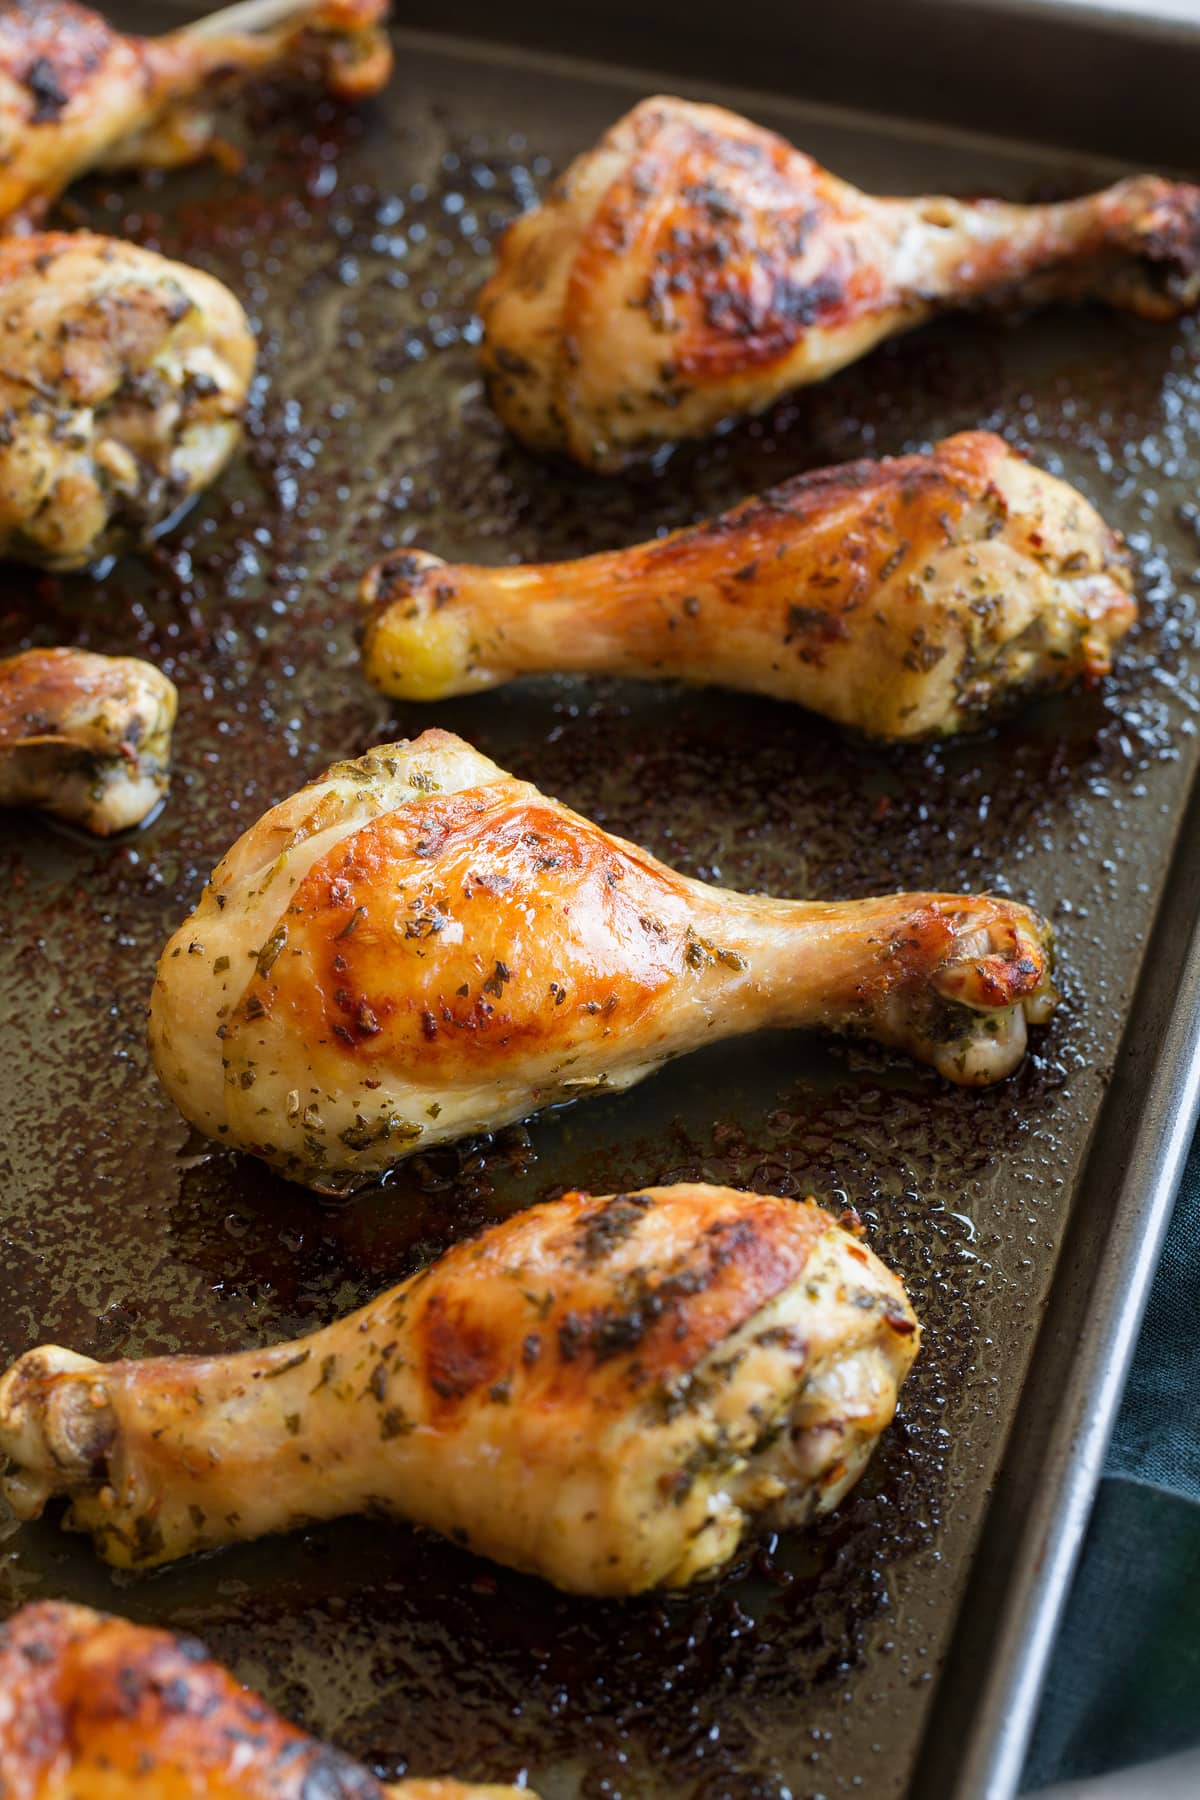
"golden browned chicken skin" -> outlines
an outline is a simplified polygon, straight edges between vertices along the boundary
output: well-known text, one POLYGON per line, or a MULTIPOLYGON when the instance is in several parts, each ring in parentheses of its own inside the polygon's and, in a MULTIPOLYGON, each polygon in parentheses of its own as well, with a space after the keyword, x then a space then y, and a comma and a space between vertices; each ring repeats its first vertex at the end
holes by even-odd
POLYGON ((83 232, 0 239, 0 555, 57 569, 80 568, 162 528, 219 473, 237 444, 255 361, 256 345, 240 303, 215 277, 119 240, 83 232))
POLYGON ((155 39, 123 35, 97 13, 70 0, 9 0, 0 6, 0 221, 13 225, 36 220, 72 180, 92 167, 169 166, 195 161, 213 149, 217 128, 210 108, 228 78, 251 74, 314 51, 332 90, 351 97, 375 92, 391 72, 391 50, 381 26, 389 0, 250 0, 155 39))
POLYGON ((761 409, 792 388, 825 378, 888 338, 947 309, 1093 299, 1152 318, 1169 319, 1194 306, 1200 296, 1200 188, 1147 175, 1123 181, 1099 194, 1047 207, 937 197, 879 198, 863 194, 775 135, 719 107, 659 96, 643 101, 571 165, 546 202, 511 224, 480 302, 485 329, 482 359, 493 405, 514 434, 535 448, 561 451, 596 469, 613 469, 667 441, 706 434, 727 418, 761 409))
POLYGON ((414 1780, 385 1785, 348 1757, 309 1738, 241 1685, 196 1642, 79 1606, 44 1601, 26 1606, 0 1628, 0 1792, 6 1800, 389 1800, 518 1800, 518 1790, 502 1786, 414 1780))
POLYGON ((1020 697, 1106 673, 1113 645, 1136 617, 1128 560, 1121 541, 1077 491, 1031 466, 992 434, 976 432, 949 438, 928 455, 859 462, 797 477, 706 523, 625 550, 562 563, 508 568, 450 565, 419 551, 403 551, 378 564, 363 581, 365 674, 387 694, 424 701, 490 688, 520 674, 546 671, 686 679, 728 685, 793 700, 875 736, 898 739, 963 730, 1020 697))
POLYGON ((26 1353, 0 1381, 0 1450, 15 1467, 4 1488, 21 1518, 36 1514, 54 1493, 71 1497, 70 1526, 91 1532, 101 1555, 123 1567, 155 1565, 197 1550, 358 1511, 413 1520, 567 1590, 608 1596, 682 1585, 720 1570, 752 1524, 793 1527, 834 1506, 863 1471, 918 1349, 920 1331, 900 1281, 860 1241, 813 1204, 689 1183, 598 1199, 578 1192, 507 1218, 353 1314, 303 1340, 225 1358, 180 1357, 104 1365, 52 1345, 26 1353))
POLYGON ((39 807, 103 837, 139 824, 157 807, 168 789, 171 735, 178 699, 173 683, 154 666, 136 658, 105 656, 71 648, 29 651, 0 661, 0 805, 39 807))
POLYGON ((855 1032, 907 1051, 958 1083, 981 1084, 1006 1076, 1024 1054, 1027 1020, 1043 1021, 1053 1007, 1047 927, 1029 908, 995 897, 908 893, 832 905, 745 895, 690 880, 515 779, 453 735, 435 730, 340 765, 266 814, 236 842, 160 959, 150 1005, 150 1043, 159 1075, 188 1120, 210 1136, 264 1158, 292 1178, 329 1192, 349 1189, 415 1150, 492 1128, 587 1093, 629 1087, 681 1052, 756 1029, 797 1025, 855 1032))

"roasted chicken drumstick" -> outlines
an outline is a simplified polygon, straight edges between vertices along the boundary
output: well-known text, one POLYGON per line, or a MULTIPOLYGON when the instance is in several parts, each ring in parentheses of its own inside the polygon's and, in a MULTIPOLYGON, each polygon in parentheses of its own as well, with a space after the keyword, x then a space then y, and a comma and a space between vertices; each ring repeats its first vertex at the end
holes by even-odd
POLYGON ((918 1348, 919 1329, 899 1279, 817 1205, 711 1187, 683 1185, 600 1199, 577 1193, 510 1217, 338 1323, 300 1341, 222 1358, 180 1357, 104 1365, 51 1345, 26 1353, 0 1381, 0 1450, 16 1467, 4 1487, 19 1517, 34 1516, 54 1493, 71 1496, 70 1525, 91 1532, 102 1555, 122 1567, 155 1565, 194 1551, 361 1510, 410 1519, 570 1591, 609 1596, 684 1584, 717 1571, 734 1554, 750 1522, 793 1526, 834 1506, 862 1472, 918 1348))
POLYGON ((197 1643, 78 1606, 47 1602, 28 1605, 0 1628, 0 1792, 9 1800, 521 1800, 531 1800, 529 1790, 437 1780, 382 1784, 352 1759, 307 1737, 240 1684, 197 1643))
POLYGON ((120 241, 83 232, 0 239, 0 555, 61 569, 79 568, 161 528, 220 472, 237 442, 255 360, 255 342, 240 304, 220 282, 205 273, 120 241))
POLYGON ((70 0, 8 0, 0 6, 0 125, 5 149, 0 171, 0 222, 35 222, 70 182, 91 167, 172 166, 197 160, 211 150, 217 133, 211 110, 215 84, 230 76, 255 74, 311 48, 321 58, 330 88, 349 97, 375 92, 389 77, 392 54, 380 23, 387 13, 387 0, 249 0, 158 38, 124 36, 96 13, 70 0))
POLYGON ((721 108, 661 96, 641 103, 571 165, 546 202, 513 222, 501 244, 497 270, 482 293, 483 363, 494 407, 513 432, 531 446, 563 452, 596 469, 612 469, 666 441, 706 434, 728 417, 763 409, 788 390, 829 376, 885 339, 948 309, 1093 299, 1154 319, 1173 319, 1200 299, 1200 188, 1143 175, 1082 199, 1042 207, 933 197, 880 199, 861 193, 773 134, 721 108))
POLYGON ((1107 672, 1111 647, 1135 618, 1128 562, 1119 538, 1073 488, 1036 470, 990 433, 968 433, 944 441, 932 454, 856 463, 796 478, 714 520, 626 550, 558 564, 503 568, 450 565, 418 551, 401 552, 376 566, 362 583, 367 619, 363 657, 368 678, 386 693, 409 699, 435 699, 491 687, 522 673, 554 671, 682 678, 735 686, 795 701, 878 737, 903 738, 962 730, 1016 697, 1107 672))
POLYGON ((0 805, 41 807, 102 837, 138 824, 157 807, 168 787, 171 736, 178 698, 172 682, 152 665, 135 658, 104 656, 76 649, 34 650, 0 661, 0 805))
POLYGON ((267 814, 237 841, 161 957, 150 1005, 150 1041, 158 1072, 187 1119, 210 1136, 263 1157, 291 1177, 327 1191, 347 1190, 415 1149, 489 1129, 590 1091, 628 1087, 680 1052, 758 1028, 791 1025, 854 1031, 906 1050, 958 1083, 986 1084, 1009 1073, 1024 1053, 1027 1019, 1043 1021, 1054 1007, 1045 924, 1025 906, 990 897, 903 894, 833 905, 748 896, 690 880, 511 777, 455 736, 435 730, 335 767, 267 814))

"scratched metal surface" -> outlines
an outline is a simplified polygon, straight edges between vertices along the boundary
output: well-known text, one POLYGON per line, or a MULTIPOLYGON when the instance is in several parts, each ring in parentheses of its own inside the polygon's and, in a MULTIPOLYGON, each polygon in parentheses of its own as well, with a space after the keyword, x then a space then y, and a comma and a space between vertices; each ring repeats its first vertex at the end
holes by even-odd
MULTIPOLYGON (((132 1578, 110 1573, 53 1521, 0 1527, 0 1603, 64 1595, 197 1634, 284 1710, 380 1770, 528 1779, 549 1795, 891 1795, 904 1789, 1113 1059, 1196 759, 1199 406, 1195 325, 1161 328, 1082 311, 1005 326, 961 319, 918 334, 711 445, 678 451, 659 471, 608 482, 539 463, 511 443, 485 407, 474 368, 472 299, 501 226, 643 89, 617 75, 572 74, 420 43, 406 47, 390 94, 355 118, 277 85, 251 103, 245 179, 203 172, 85 184, 62 214, 189 258, 230 282, 260 324, 263 354, 244 455, 168 541, 99 582, 6 570, 0 590, 0 651, 65 641, 152 657, 182 689, 174 790, 158 821, 125 842, 101 847, 26 815, 0 822, 3 1149, 0 1153, 0 1354, 49 1338, 99 1356, 238 1347, 308 1330, 388 1285, 467 1231, 575 1183, 598 1191, 694 1176, 857 1205, 877 1247, 904 1275, 927 1328, 925 1352, 870 1474, 836 1515, 803 1536, 755 1547, 721 1582, 693 1593, 615 1605, 570 1600, 396 1524, 349 1522, 132 1578), (413 1159, 375 1189, 335 1208, 189 1133, 154 1081, 144 1042, 144 1010, 157 952, 238 830, 333 759, 434 723, 460 731, 498 761, 694 875, 789 894, 844 898, 899 886, 990 887, 1035 901, 1056 921, 1065 1003, 1013 1081, 972 1095, 881 1053, 793 1034, 702 1053, 626 1095, 590 1101, 480 1143, 413 1159), (586 552, 697 518, 788 472, 860 454, 901 451, 976 424, 1001 430, 1079 486, 1132 538, 1145 616, 1107 687, 1044 704, 988 734, 953 746, 881 751, 783 705, 674 688, 545 680, 434 708, 392 707, 364 686, 356 666, 354 586, 364 561, 397 544, 492 560, 586 552)), ((1030 194, 1107 177, 1110 166, 737 95, 739 103, 863 186, 1030 194)))

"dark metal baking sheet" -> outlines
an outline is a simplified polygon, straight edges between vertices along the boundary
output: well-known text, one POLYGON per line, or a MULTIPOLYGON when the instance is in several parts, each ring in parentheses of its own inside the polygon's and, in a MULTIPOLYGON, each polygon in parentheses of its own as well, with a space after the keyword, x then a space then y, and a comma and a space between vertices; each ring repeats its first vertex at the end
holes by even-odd
MULTIPOLYGON (((1114 121, 1026 106, 1011 123, 1037 144, 956 135, 942 110, 907 122, 815 104, 792 11, 755 3, 730 11, 697 3, 686 45, 622 5, 588 19, 589 49, 654 73, 564 62, 576 19, 533 4, 489 21, 536 50, 405 35, 393 90, 357 117, 276 83, 251 103, 245 180, 202 171, 89 183, 64 213, 188 257, 229 280, 262 324, 263 359, 245 455, 169 541, 100 582, 4 572, 0 650, 61 640, 152 656, 181 684, 176 789, 158 822, 128 843, 101 847, 25 817, 0 824, 4 1043, 0 1354, 51 1338, 99 1355, 237 1346, 310 1328, 393 1281, 466 1230, 576 1182, 598 1190, 695 1175, 855 1203, 927 1321, 927 1344, 897 1423, 856 1494, 814 1532, 756 1549, 715 1587, 615 1606, 569 1600, 402 1527, 354 1521, 133 1578, 111 1575, 52 1521, 0 1531, 0 1599, 63 1594, 196 1633, 293 1716, 380 1768, 528 1779, 548 1795, 928 1795, 1009 1793, 1038 1671, 1194 1105, 1196 834, 1180 830, 1195 772, 1200 693, 1197 332, 1081 312, 1045 315, 1015 328, 961 318, 916 335, 711 445, 681 450, 658 471, 611 482, 544 465, 514 446, 486 410, 474 366, 471 300, 500 226, 641 92, 664 85, 731 101, 867 187, 1028 194, 1079 188, 1113 173, 1114 121), (1066 1002, 1021 1072, 1002 1088, 970 1095, 873 1051, 784 1035, 694 1056, 630 1094, 586 1103, 492 1140, 412 1160, 376 1190, 336 1209, 187 1133, 149 1072, 142 1018, 157 951, 238 829, 333 758, 434 723, 460 730, 515 771, 694 874, 817 897, 899 886, 992 887, 1036 900, 1056 921, 1066 1002), (875 750, 783 705, 665 688, 543 680, 438 708, 390 707, 361 684, 354 649, 354 579, 363 561, 394 543, 495 560, 584 552, 684 522, 800 467, 910 447, 980 423, 1003 431, 1078 484, 1130 535, 1140 560, 1144 622, 1104 691, 1052 700, 980 739, 927 749, 875 750), (716 75, 758 79, 773 93, 725 90, 716 75)), ((1194 72, 1200 49, 1126 24, 1126 67, 1194 72)), ((1139 158, 1184 164, 1181 120, 1137 109, 1139 158)), ((1042 91, 1057 55, 1033 8, 1022 26, 1042 91)), ((1070 39, 1084 81, 1091 26, 1070 39)))

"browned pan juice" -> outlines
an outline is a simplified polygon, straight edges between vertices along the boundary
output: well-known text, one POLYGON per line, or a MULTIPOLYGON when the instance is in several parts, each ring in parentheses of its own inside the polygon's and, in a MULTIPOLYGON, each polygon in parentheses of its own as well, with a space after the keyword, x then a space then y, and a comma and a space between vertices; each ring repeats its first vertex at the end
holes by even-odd
MULTIPOLYGON (((0 594, 0 650, 61 641, 151 657, 181 688, 175 783, 165 812, 143 833, 104 847, 23 815, 0 824, 4 901, 3 1358, 48 1339, 103 1357, 244 1346, 316 1328, 489 1221, 577 1183, 602 1191, 696 1176, 858 1207, 875 1246, 904 1276, 926 1327, 926 1348, 868 1476, 834 1516, 803 1535, 752 1548, 723 1581, 687 1594, 610 1605, 567 1598, 400 1525, 358 1521, 228 1551, 145 1577, 112 1574, 53 1520, 0 1528, 4 1605, 62 1595, 194 1633, 287 1713, 378 1769, 528 1779, 547 1794, 892 1795, 903 1787, 1010 1418, 1195 760, 1197 492, 1200 403, 1194 326, 1156 327, 1086 312, 1043 316, 1018 328, 960 319, 897 343, 765 419, 626 479, 602 481, 525 455, 488 413, 475 368, 473 298, 501 226, 637 96, 626 85, 507 69, 502 80, 468 57, 407 48, 391 92, 356 118, 281 86, 255 97, 245 179, 195 172, 77 189, 64 215, 192 260, 228 281, 260 324, 263 355, 245 454, 167 542, 99 582, 7 570, 0 594), (233 836, 330 761, 435 723, 462 732, 505 766, 694 875, 822 899, 910 887, 995 889, 1035 901, 1056 921, 1064 1004, 1014 1080, 968 1094, 882 1052, 791 1035, 714 1048, 638 1088, 404 1164, 376 1188, 336 1208, 188 1132, 149 1069, 143 1018, 157 953, 233 836), (1137 549, 1145 618, 1104 690, 1050 701, 966 743, 902 750, 865 747, 801 711, 735 695, 548 679, 441 706, 393 708, 363 684, 355 662, 355 584, 363 565, 388 548, 414 542, 453 558, 549 558, 617 545, 702 516, 796 470, 862 454, 900 452, 977 424, 1000 430, 1085 491, 1137 549)), ((763 102, 751 110, 865 187, 1026 193, 1043 180, 1081 186, 1109 172, 1027 151, 971 146, 763 102)))

